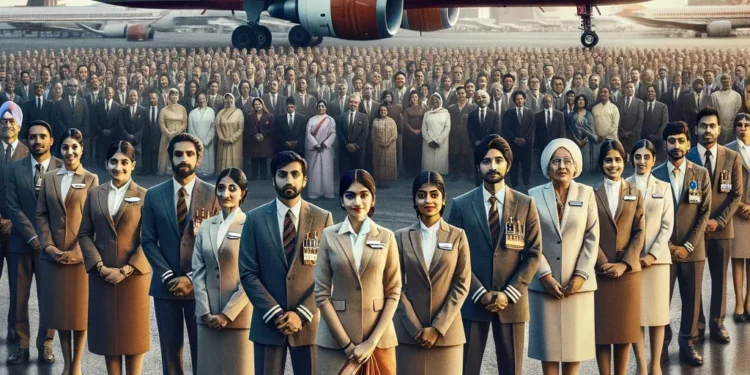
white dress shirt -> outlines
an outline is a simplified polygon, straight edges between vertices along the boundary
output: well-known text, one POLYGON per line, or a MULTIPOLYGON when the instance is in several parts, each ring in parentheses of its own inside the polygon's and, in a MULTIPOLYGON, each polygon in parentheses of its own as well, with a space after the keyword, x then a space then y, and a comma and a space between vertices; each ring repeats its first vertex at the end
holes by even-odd
POLYGON ((673 191, 673 196, 676 201, 679 201, 683 187, 684 179, 685 177, 687 160, 683 160, 678 170, 677 176, 675 176, 673 171, 676 169, 672 163, 670 162, 667 163, 667 170, 669 174, 670 183, 673 191))
POLYGON ((355 233, 351 226, 347 216, 339 230, 338 234, 349 234, 349 236, 355 261, 356 268, 359 269, 361 264, 361 260, 364 250, 365 243, 370 230, 370 219, 366 218, 362 223, 360 227, 359 233, 355 233))
POLYGON ((61 182, 61 196, 63 199, 63 203, 64 203, 72 183, 73 176, 76 171, 68 171, 64 165, 55 173, 58 175, 63 175, 61 182))
POLYGON ((441 222, 439 221, 428 228, 421 220, 420 225, 422 237, 422 250, 426 266, 429 269, 431 263, 434 256, 437 243, 437 231, 441 222))
POLYGON ((10 145, 11 149, 11 157, 13 154, 17 149, 17 148, 19 141, 17 138, 14 142, 9 145, 3 141, 0 141, 1 144, 2 142, 2 155, 0 155, 0 157, 4 157, 5 153, 5 151, 10 145))
POLYGON ((108 192, 108 208, 110 216, 114 218, 116 215, 121 205, 127 191, 133 179, 129 179, 123 186, 119 188, 115 187, 112 182, 110 182, 108 192))
POLYGON ((738 150, 740 154, 741 155, 745 166, 750 166, 750 146, 745 144, 738 138, 737 141, 738 146, 738 150))
MULTIPOLYGON (((194 178, 191 182, 184 186, 186 191, 185 200, 188 213, 190 210, 192 193, 197 179, 194 178)), ((173 187, 174 193, 175 211, 177 208, 179 196, 179 191, 183 186, 173 178, 173 187)))
POLYGON ((698 142, 697 146, 699 154, 701 161, 704 166, 706 165, 706 151, 709 150, 711 151, 711 169, 715 175, 716 171, 716 168, 718 148, 718 144, 714 144, 713 148, 707 149, 702 145, 698 142))
POLYGON ((221 247, 223 240, 224 240, 229 229, 233 223, 236 216, 236 213, 240 211, 240 207, 236 207, 225 219, 222 212, 219 216, 221 222, 218 229, 217 236, 217 246, 221 247))
MULTIPOLYGON (((495 195, 496 199, 496 206, 498 213, 500 224, 502 229, 503 217, 503 209, 507 186, 504 183, 503 186, 495 195)), ((489 220, 489 214, 491 206, 491 204, 489 200, 492 195, 484 187, 482 190, 483 194, 483 198, 485 205, 485 211, 487 219, 489 220)), ((489 221, 485 224, 489 227, 489 221)))
MULTIPOLYGON (((32 179, 36 172, 36 167, 37 161, 32 157, 30 157, 31 165, 31 173, 32 179)), ((52 157, 48 157, 47 159, 41 162, 44 168, 45 173, 49 171, 49 165, 52 157)))
POLYGON ((609 179, 605 178, 605 191, 607 198, 610 211, 613 218, 616 214, 617 209, 619 202, 620 196, 619 198, 622 182, 622 178, 616 182, 609 179))
POLYGON ((295 205, 290 208, 285 205, 277 198, 276 201, 277 215, 277 219, 279 227, 280 238, 283 242, 284 234, 284 222, 287 211, 291 210, 292 216, 292 221, 295 227, 295 230, 298 230, 299 226, 299 218, 302 200, 300 199, 295 205))
POLYGON ((634 174, 635 184, 636 188, 641 192, 643 198, 645 199, 647 193, 648 183, 650 175, 644 175, 634 174))

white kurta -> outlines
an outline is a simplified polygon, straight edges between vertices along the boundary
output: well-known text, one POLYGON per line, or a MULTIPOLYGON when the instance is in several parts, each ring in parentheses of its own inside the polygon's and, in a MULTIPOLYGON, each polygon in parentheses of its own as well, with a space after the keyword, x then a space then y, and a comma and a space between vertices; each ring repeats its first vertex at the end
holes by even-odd
POLYGON ((722 145, 726 144, 734 140, 733 129, 733 124, 734 118, 740 109, 742 104, 742 99, 740 94, 730 89, 731 90, 719 91, 714 92, 711 96, 712 107, 718 110, 721 124, 721 133, 718 142, 722 145))
POLYGON ((432 171, 446 175, 449 171, 449 160, 448 162, 449 153, 450 115, 448 110, 441 107, 436 110, 431 110, 425 113, 422 126, 423 147, 422 156, 422 171, 432 171), (440 146, 437 148, 433 148, 428 145, 433 141, 440 146))
POLYGON ((608 101, 606 104, 600 103, 595 105, 592 109, 592 113, 594 120, 594 129, 597 135, 607 139, 614 140, 618 140, 618 131, 620 116, 617 106, 608 101))
POLYGON ((215 118, 216 118, 214 110, 209 107, 203 109, 195 108, 189 113, 188 120, 188 133, 196 136, 203 142, 204 150, 202 161, 197 170, 197 174, 211 176, 214 174, 215 164, 215 141, 216 135, 215 118))
POLYGON ((309 119, 306 129, 305 158, 308 165, 308 185, 307 183, 308 194, 311 199, 316 199, 322 195, 328 198, 335 198, 334 191, 334 168, 333 164, 334 158, 333 144, 336 136, 336 127, 334 119, 327 115, 316 115, 309 119), (316 145, 325 145, 325 148, 320 151, 313 150, 316 145), (316 135, 312 135, 320 122, 323 121, 316 135))

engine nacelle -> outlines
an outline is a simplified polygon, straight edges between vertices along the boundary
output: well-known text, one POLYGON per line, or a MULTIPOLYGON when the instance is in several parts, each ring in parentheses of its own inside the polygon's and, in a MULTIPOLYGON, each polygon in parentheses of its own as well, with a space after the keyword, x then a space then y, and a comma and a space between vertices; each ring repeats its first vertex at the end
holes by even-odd
POLYGON ((269 14, 273 17, 279 18, 298 23, 314 36, 327 36, 352 40, 374 40, 388 38, 396 34, 400 27, 403 11, 403 0, 360 0, 356 1, 346 0, 280 0, 269 6, 269 14))
POLYGON ((153 39, 154 32, 152 28, 141 24, 135 24, 129 25, 127 27, 126 37, 128 41, 141 41, 153 39))
POLYGON ((126 38, 128 30, 128 25, 123 23, 109 23, 104 25, 98 30, 97 34, 98 34, 106 38, 126 38))
POLYGON ((459 8, 423 8, 421 9, 413 9, 405 10, 401 25, 402 28, 415 31, 423 31, 427 32, 447 29, 452 27, 457 23, 459 12, 459 8))
POLYGON ((710 37, 730 37, 732 30, 732 26, 730 20, 723 20, 719 21, 714 21, 710 22, 707 26, 707 35, 710 37))

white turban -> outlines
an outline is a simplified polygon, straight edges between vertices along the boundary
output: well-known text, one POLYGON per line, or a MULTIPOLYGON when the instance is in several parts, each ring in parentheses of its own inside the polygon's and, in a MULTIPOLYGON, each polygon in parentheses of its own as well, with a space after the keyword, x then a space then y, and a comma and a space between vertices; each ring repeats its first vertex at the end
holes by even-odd
POLYGON ((23 116, 22 109, 14 102, 10 101, 6 101, 0 108, 0 119, 4 118, 8 119, 13 118, 20 128, 22 124, 23 116))
POLYGON ((553 155, 557 149, 562 148, 566 149, 571 155, 575 164, 575 172, 572 178, 576 178, 581 175, 583 166, 582 159, 582 155, 579 147, 572 141, 566 138, 558 138, 553 140, 546 146, 541 155, 540 162, 543 173, 545 178, 549 179, 549 174, 548 167, 553 155))

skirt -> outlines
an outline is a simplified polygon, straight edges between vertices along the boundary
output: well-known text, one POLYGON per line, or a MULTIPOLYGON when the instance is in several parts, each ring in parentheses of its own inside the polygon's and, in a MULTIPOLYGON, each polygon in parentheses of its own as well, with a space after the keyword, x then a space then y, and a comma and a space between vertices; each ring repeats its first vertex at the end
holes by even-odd
POLYGON ((219 331, 213 329, 204 324, 197 324, 198 344, 198 366, 197 375, 210 374, 224 374, 231 375, 236 374, 251 375, 255 373, 254 362, 254 347, 253 342, 249 340, 249 329, 227 329, 219 331))
POLYGON ((650 327, 665 326, 670 323, 670 264, 656 264, 641 270, 641 294, 640 301, 641 305, 640 316, 640 325, 644 327, 650 327))
POLYGON ((542 361, 557 362, 580 362, 595 358, 595 334, 591 324, 594 320, 594 303, 595 299, 593 291, 577 293, 561 299, 557 299, 543 292, 529 290, 529 310, 532 311, 529 327, 529 342, 528 357, 542 361))
MULTIPOLYGON (((316 348, 317 354, 317 374, 322 375, 337 375, 347 360, 344 349, 332 349, 319 346, 316 348)), ((376 348, 370 360, 377 360, 380 371, 380 375, 396 375, 396 347, 384 349, 376 348)))
POLYGON ((426 349, 416 345, 411 345, 401 344, 396 348, 397 370, 397 375, 448 375, 461 374, 463 370, 463 345, 440 347, 434 347, 426 349))
POLYGON ((79 331, 87 329, 88 319, 89 291, 88 277, 83 263, 72 265, 65 265, 42 259, 39 263, 39 269, 38 273, 40 282, 39 289, 40 326, 50 329, 70 331, 69 330, 79 331))
POLYGON ((733 221, 735 236, 732 241, 733 243, 731 251, 731 258, 744 259, 750 259, 750 243, 746 242, 746 237, 741 234, 750 232, 750 220, 743 219, 738 216, 734 216, 733 221))
POLYGON ((595 292, 595 332, 597 345, 622 344, 635 343, 641 339, 640 320, 640 291, 641 287, 640 272, 625 274, 615 280, 602 275, 597 275, 598 288, 595 292))
POLYGON ((151 331, 150 318, 151 302, 148 295, 151 278, 151 274, 132 274, 118 284, 114 285, 107 282, 96 272, 91 272, 89 276, 90 290, 90 300, 96 302, 89 304, 88 348, 92 353, 100 355, 134 355, 146 353, 150 350, 151 331))

